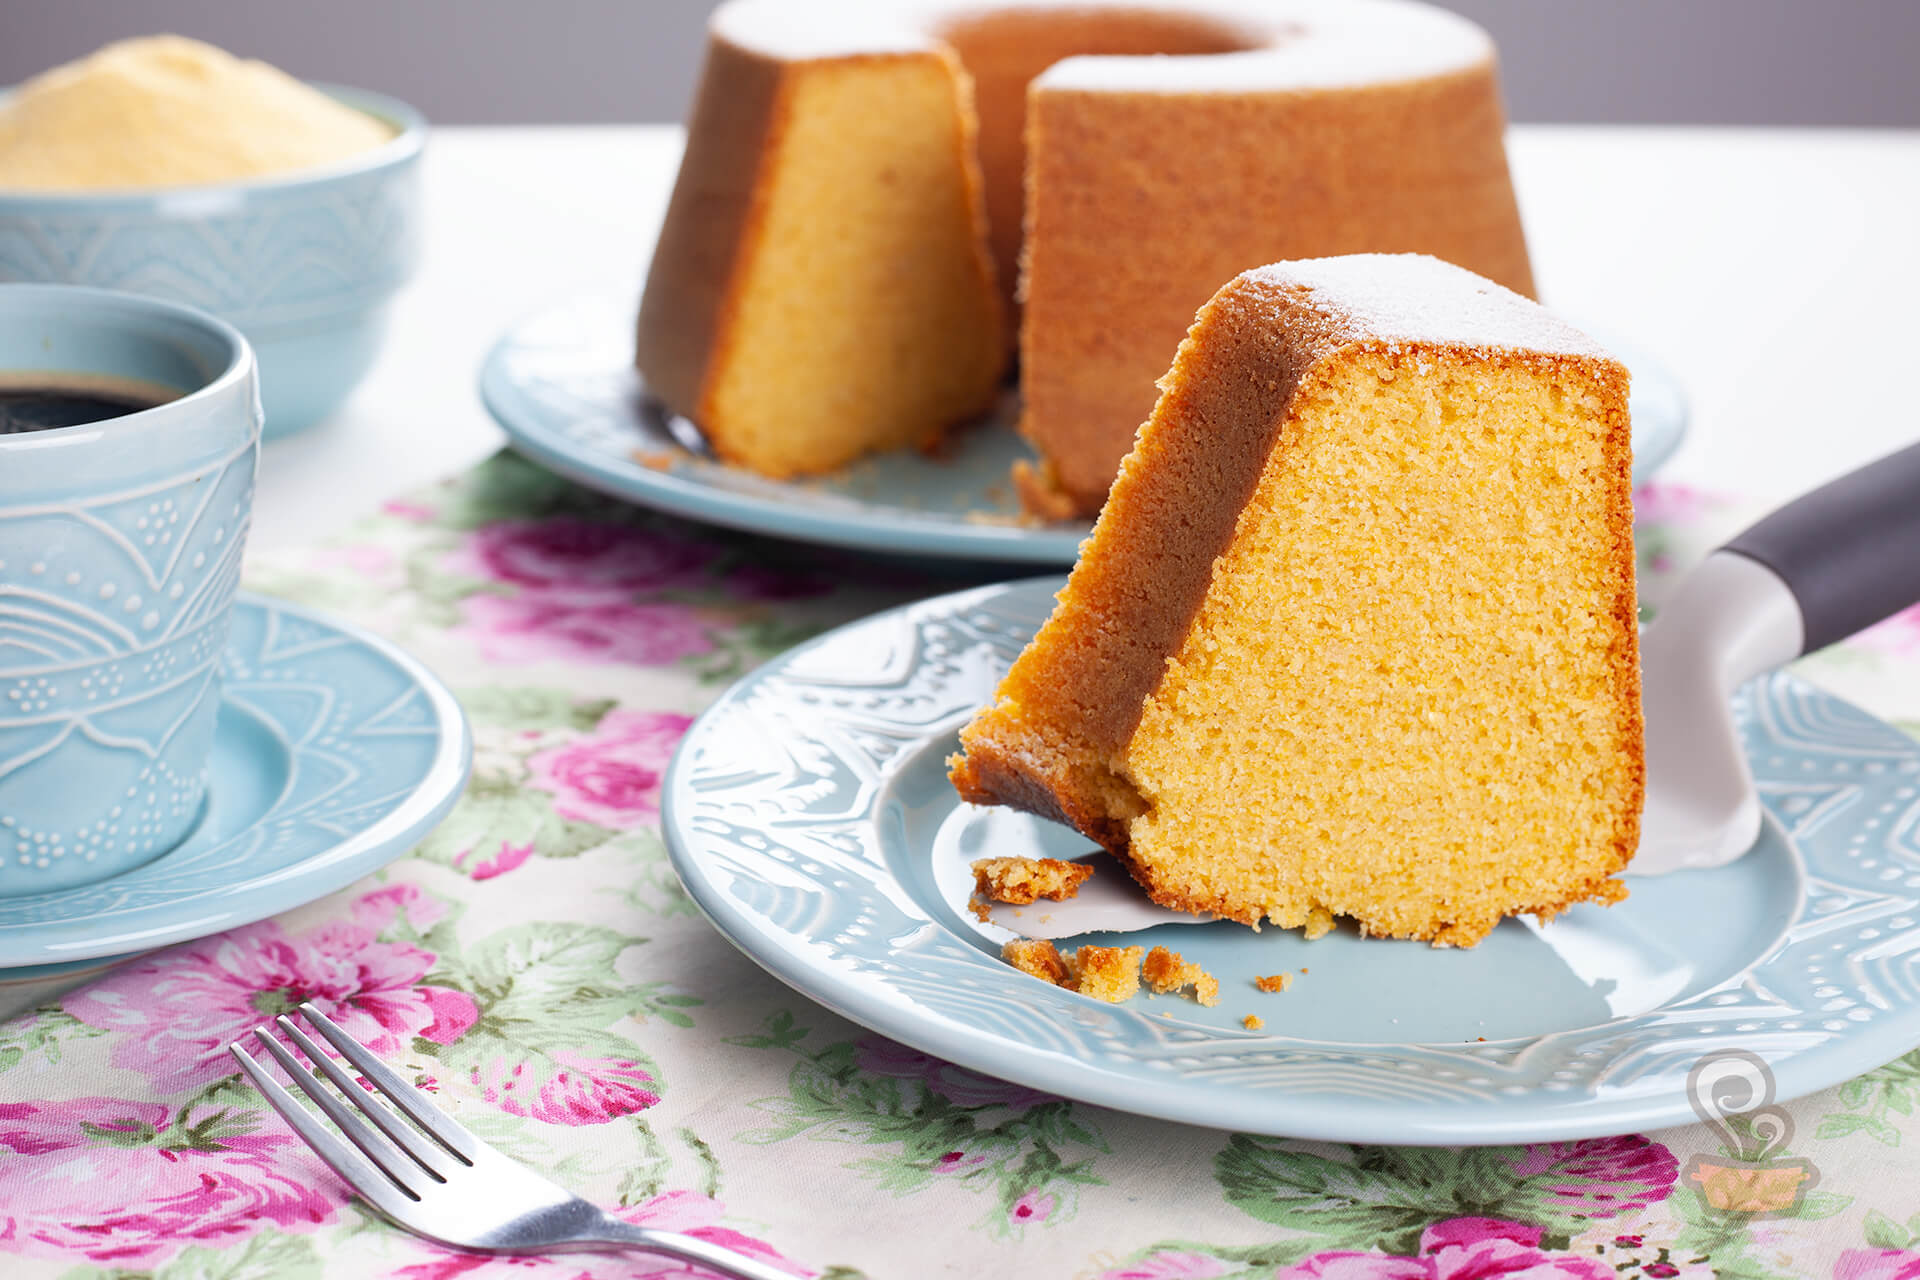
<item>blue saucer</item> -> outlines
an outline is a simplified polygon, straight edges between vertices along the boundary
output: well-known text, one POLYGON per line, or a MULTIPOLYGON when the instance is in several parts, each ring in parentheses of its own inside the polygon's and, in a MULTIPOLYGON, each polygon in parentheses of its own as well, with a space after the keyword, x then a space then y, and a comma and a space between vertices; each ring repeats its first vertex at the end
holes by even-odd
MULTIPOLYGON (((668 414, 650 398, 632 364, 633 305, 627 300, 586 297, 556 306, 515 324, 488 355, 479 380, 483 400, 519 452, 579 484, 632 502, 705 522, 780 537, 886 553, 1069 566, 1091 525, 1026 525, 1007 475, 1013 461, 1034 456, 1015 430, 1013 393, 993 417, 956 434, 937 458, 906 450, 866 459, 829 476, 782 481, 768 479, 711 458, 693 424, 668 414)), ((1658 361, 1627 343, 1599 334, 1633 372, 1634 483, 1643 484, 1678 447, 1685 435, 1688 406, 1677 381, 1658 361)))
POLYGON ((428 833, 452 807, 466 783, 472 749, 468 728, 455 697, 423 666, 384 641, 295 605, 244 594, 235 603, 206 807, 195 830, 183 843, 151 862, 107 880, 58 892, 0 899, 0 984, 79 974, 145 951, 263 919, 331 893, 398 858, 428 833))
POLYGON ((753 960, 809 998, 900 1042, 1005 1080, 1115 1109, 1193 1124, 1309 1140, 1425 1146, 1556 1141, 1690 1124, 1710 1106, 1696 1091, 1701 1064, 1760 1060, 1783 1101, 1868 1072, 1920 1043, 1920 743, 1786 673, 1753 681, 1735 701, 1736 719, 1768 816, 1760 843, 1728 867, 1630 879, 1631 897, 1609 910, 1580 904, 1546 926, 1508 919, 1472 950, 1362 937, 1349 924, 1311 943, 1295 930, 1174 922, 1129 935, 1093 934, 1061 944, 1166 945, 1220 978, 1217 1006, 1146 994, 1113 1006, 1033 980, 1000 960, 1007 932, 970 914, 971 860, 984 856, 1083 857, 1091 843, 1066 828, 1013 811, 964 805, 946 775, 958 734, 1052 608, 1060 578, 994 585, 923 601, 846 625, 765 664, 722 695, 683 738, 663 785, 663 831, 674 867, 696 904, 753 960), (1284 994, 1257 989, 1257 976, 1296 974, 1284 994))

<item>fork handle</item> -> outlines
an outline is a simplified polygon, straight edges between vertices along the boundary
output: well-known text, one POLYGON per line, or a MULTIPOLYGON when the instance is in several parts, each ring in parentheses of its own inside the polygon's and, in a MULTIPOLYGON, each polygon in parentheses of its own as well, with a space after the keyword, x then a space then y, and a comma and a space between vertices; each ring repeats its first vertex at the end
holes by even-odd
POLYGON ((740 1280, 796 1280, 794 1273, 691 1235, 633 1225, 609 1216, 568 1241, 570 1248, 590 1248, 596 1245, 614 1245, 644 1249, 702 1264, 719 1273, 740 1280))

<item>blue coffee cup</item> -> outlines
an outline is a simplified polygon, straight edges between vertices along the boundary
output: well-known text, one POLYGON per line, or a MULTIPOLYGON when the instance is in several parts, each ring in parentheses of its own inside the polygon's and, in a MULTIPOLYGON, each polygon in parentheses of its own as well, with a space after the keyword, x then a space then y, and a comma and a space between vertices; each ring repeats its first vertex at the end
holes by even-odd
POLYGON ((262 420, 254 353, 235 327, 192 308, 142 296, 62 285, 0 285, 0 387, 131 388, 142 402, 175 397, 108 420, 0 436, 0 897, 51 891, 109 877, 153 858, 187 838, 202 817, 219 695, 219 673, 250 515, 262 420))

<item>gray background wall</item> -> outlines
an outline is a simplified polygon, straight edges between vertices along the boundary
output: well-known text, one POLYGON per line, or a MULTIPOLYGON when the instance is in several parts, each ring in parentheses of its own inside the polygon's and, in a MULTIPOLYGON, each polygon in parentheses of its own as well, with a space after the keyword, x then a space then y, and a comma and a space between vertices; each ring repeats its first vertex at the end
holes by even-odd
MULTIPOLYGON (((440 123, 537 123, 678 120, 691 94, 709 0, 0 0, 0 84, 10 83, 115 38, 166 29, 207 39, 309 77, 383 90, 408 100, 440 123)), ((1524 121, 1920 126, 1920 0, 1447 0, 1448 5, 1484 24, 1501 44, 1512 115, 1524 121)))

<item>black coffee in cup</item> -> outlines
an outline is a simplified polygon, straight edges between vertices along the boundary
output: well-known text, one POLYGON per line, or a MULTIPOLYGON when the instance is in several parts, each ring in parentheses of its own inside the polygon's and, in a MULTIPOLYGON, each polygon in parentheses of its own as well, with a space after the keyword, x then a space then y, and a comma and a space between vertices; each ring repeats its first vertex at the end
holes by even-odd
POLYGON ((179 393, 168 388, 127 380, 87 375, 35 374, 0 375, 0 435, 18 434, 100 422, 132 414, 177 398, 179 393))

